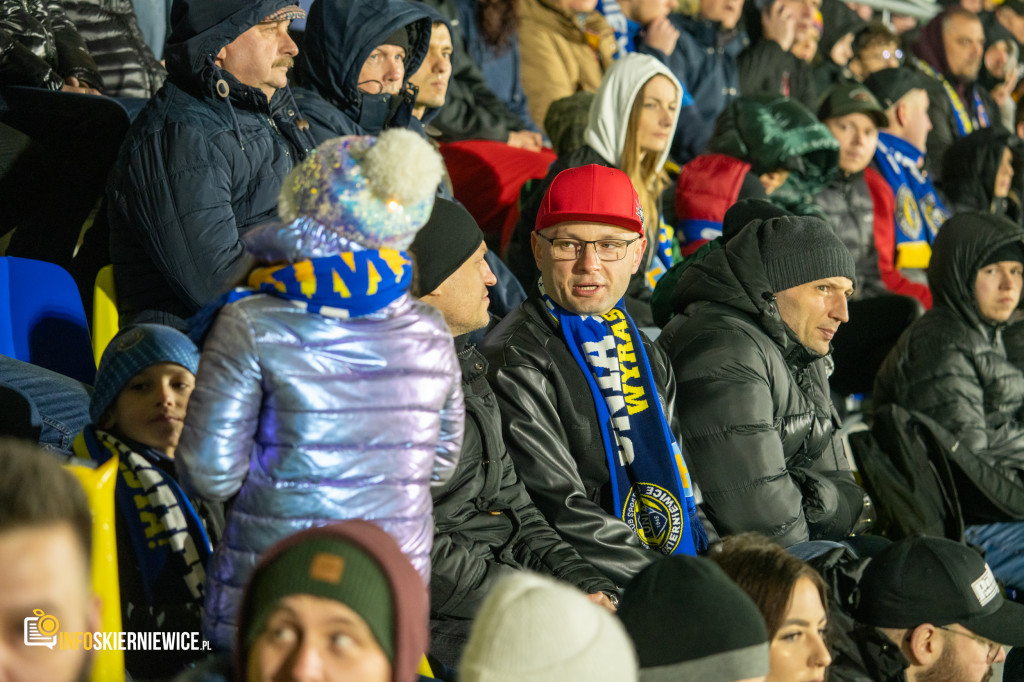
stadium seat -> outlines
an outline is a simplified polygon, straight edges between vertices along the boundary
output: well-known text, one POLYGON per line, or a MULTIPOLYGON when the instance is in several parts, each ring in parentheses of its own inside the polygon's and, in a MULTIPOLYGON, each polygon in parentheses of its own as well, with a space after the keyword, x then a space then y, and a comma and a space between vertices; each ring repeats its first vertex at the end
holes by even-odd
POLYGON ((90 385, 94 384, 96 367, 92 354, 89 330, 78 289, 72 277, 61 267, 51 263, 14 257, 0 257, 0 353, 27 362, 55 371, 90 385))
POLYGON ((103 352, 109 342, 116 334, 119 329, 119 323, 112 265, 106 265, 98 273, 95 281, 93 301, 92 328, 92 347, 95 361, 97 368, 103 352))

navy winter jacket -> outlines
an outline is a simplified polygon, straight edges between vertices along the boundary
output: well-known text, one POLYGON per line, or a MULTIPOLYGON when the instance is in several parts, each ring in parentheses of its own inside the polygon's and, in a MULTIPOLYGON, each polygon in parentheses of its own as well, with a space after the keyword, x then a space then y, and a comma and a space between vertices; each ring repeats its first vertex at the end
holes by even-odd
POLYGON ((314 145, 312 138, 299 128, 300 116, 288 89, 278 90, 269 103, 261 89, 245 85, 213 62, 220 49, 278 9, 291 4, 290 0, 177 0, 165 58, 169 78, 136 119, 122 147, 108 186, 112 257, 121 323, 154 322, 185 328, 184 319, 231 287, 251 266, 240 237, 253 226, 276 217, 278 193, 283 179, 314 145))

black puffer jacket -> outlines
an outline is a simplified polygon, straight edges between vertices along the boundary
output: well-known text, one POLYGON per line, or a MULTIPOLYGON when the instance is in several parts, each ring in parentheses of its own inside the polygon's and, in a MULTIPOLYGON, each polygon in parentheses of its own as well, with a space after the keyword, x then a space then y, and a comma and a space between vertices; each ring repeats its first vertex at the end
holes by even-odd
POLYGON ((63 0, 63 5, 69 17, 73 21, 95 61, 104 84, 104 93, 110 96, 148 98, 152 97, 161 86, 166 78, 166 71, 156 58, 142 36, 131 0, 63 0))
POLYGON ((63 87, 65 78, 76 77, 82 85, 99 89, 103 87, 102 79, 84 41, 67 15, 59 0, 0 0, 0 85, 21 85, 59 90, 63 87))
POLYGON ((853 256, 856 264, 858 297, 866 298, 888 293, 881 277, 878 252, 875 243, 875 216, 873 200, 862 171, 852 175, 839 174, 828 187, 824 188, 813 197, 814 203, 821 207, 836 233, 853 256))
POLYGON ((435 527, 434 545, 431 554, 431 609, 433 618, 472 619, 496 580, 518 569, 527 569, 555 576, 589 593, 615 590, 615 585, 589 564, 554 531, 534 504, 517 474, 502 438, 502 422, 496 398, 486 379, 487 362, 474 346, 464 344, 468 336, 456 340, 463 346, 459 353, 466 408, 466 430, 457 469, 446 486, 433 490, 435 527))
POLYGON ((786 547, 807 540, 836 540, 848 536, 861 512, 864 494, 854 481, 842 444, 835 433, 838 421, 828 390, 829 359, 805 348, 781 318, 760 258, 759 235, 761 226, 789 217, 751 224, 725 244, 685 270, 674 291, 673 300, 677 315, 658 338, 658 345, 668 352, 678 382, 676 406, 684 455, 703 494, 705 512, 720 534, 757 531, 786 547))
MULTIPOLYGON (((663 555, 643 547, 634 533, 613 508, 610 476, 598 417, 586 379, 540 298, 532 297, 510 314, 488 335, 480 349, 490 364, 488 377, 500 404, 505 442, 518 473, 533 500, 553 528, 589 562, 621 587, 627 584, 639 571, 663 555)), ((671 420, 672 433, 679 433, 674 422, 673 399, 676 387, 664 352, 642 337, 666 418, 671 420)))
MULTIPOLYGON (((1023 239, 1024 230, 1004 219, 989 215, 967 213, 956 215, 944 224, 934 244, 928 274, 934 307, 908 328, 884 362, 875 380, 874 401, 878 407, 891 403, 922 412, 946 427, 961 443, 954 451, 955 460, 988 500, 1006 518, 1024 519, 1024 426, 1021 422, 1024 403, 1024 373, 1007 360, 1002 337, 1003 324, 993 323, 982 316, 975 299, 974 284, 980 265, 998 247, 1023 239)), ((969 492, 960 497, 966 521, 978 520, 979 511, 969 492)))
POLYGON ((277 216, 277 200, 282 180, 315 144, 298 126, 298 111, 287 89, 276 91, 270 103, 261 89, 241 84, 235 77, 215 65, 214 59, 221 48, 274 11, 290 4, 290 0, 220 0, 178 0, 175 5, 182 8, 165 52, 169 79, 136 119, 122 147, 108 186, 112 256, 121 322, 157 322, 183 328, 185 319, 233 285, 252 265, 240 237, 252 227, 277 216))

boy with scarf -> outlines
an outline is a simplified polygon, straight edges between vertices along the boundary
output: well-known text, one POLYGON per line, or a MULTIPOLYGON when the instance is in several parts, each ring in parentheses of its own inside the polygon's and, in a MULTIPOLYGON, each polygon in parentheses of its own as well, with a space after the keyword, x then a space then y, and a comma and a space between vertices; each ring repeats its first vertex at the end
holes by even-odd
MULTIPOLYGON (((199 353, 192 341, 178 330, 157 324, 137 324, 123 328, 111 341, 102 355, 90 407, 91 425, 87 426, 73 443, 76 456, 102 464, 112 457, 118 457, 118 477, 115 488, 116 528, 123 626, 126 631, 199 631, 206 562, 212 550, 210 535, 220 529, 222 514, 219 506, 193 504, 175 479, 174 457, 199 362, 199 353)), ((159 652, 126 652, 126 666, 133 676, 147 678, 163 676, 185 665, 193 656, 180 651, 159 652)))
POLYGON ((625 311, 622 300, 632 274, 639 268, 646 245, 642 210, 630 179, 620 170, 592 164, 563 171, 554 179, 541 204, 532 238, 533 253, 541 273, 538 292, 505 318, 487 337, 480 348, 490 365, 488 377, 499 400, 505 441, 519 474, 534 501, 550 523, 585 559, 621 587, 660 555, 678 553, 693 554, 706 548, 707 538, 697 510, 685 462, 670 426, 676 387, 664 353, 654 347, 625 311))
POLYGON ((226 520, 225 537, 212 558, 204 615, 204 629, 219 649, 230 647, 241 591, 256 562, 272 544, 299 530, 355 517, 373 521, 393 536, 427 583, 433 529, 430 487, 443 484, 455 467, 462 440, 464 411, 459 368, 451 336, 440 313, 408 296, 414 266, 405 250, 430 214, 443 166, 439 155, 415 132, 393 128, 376 137, 346 137, 326 141, 284 181, 279 203, 280 219, 246 234, 247 247, 261 265, 248 275, 248 287, 234 290, 194 322, 194 336, 206 335, 203 361, 177 461, 184 485, 206 500, 234 501, 226 520))

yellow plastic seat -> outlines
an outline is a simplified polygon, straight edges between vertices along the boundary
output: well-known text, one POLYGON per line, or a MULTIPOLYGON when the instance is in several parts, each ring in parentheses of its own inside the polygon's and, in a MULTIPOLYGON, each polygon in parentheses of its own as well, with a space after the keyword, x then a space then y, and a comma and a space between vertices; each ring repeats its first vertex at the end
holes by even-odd
POLYGON ((119 330, 118 313, 116 302, 116 296, 112 265, 106 265, 97 274, 94 289, 92 323, 92 344, 95 361, 98 366, 103 352, 109 342, 119 330))

